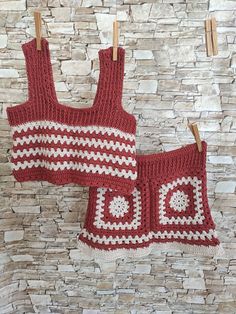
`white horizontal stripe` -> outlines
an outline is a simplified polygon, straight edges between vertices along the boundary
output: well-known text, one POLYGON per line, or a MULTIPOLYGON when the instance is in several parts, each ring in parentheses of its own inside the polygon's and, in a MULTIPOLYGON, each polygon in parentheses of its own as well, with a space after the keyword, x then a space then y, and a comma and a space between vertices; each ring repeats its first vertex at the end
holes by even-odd
POLYGON ((57 148, 57 149, 52 148, 48 148, 38 147, 36 148, 23 149, 22 151, 18 150, 17 151, 12 153, 12 155, 13 159, 14 159, 25 156, 28 157, 32 155, 32 156, 41 155, 49 157, 65 157, 63 156, 72 157, 76 157, 85 159, 90 160, 90 159, 104 161, 108 162, 117 163, 122 166, 122 164, 136 166, 136 161, 134 158, 116 155, 97 152, 92 151, 88 151, 69 149, 64 148, 64 149, 57 148))
POLYGON ((186 244, 175 241, 171 243, 168 242, 164 243, 151 243, 146 247, 130 249, 132 248, 127 249, 123 248, 108 250, 94 248, 79 240, 78 243, 78 248, 80 252, 91 258, 95 258, 97 262, 103 264, 105 259, 107 261, 112 261, 119 258, 124 258, 128 257, 133 258, 138 258, 149 255, 151 253, 155 254, 155 252, 166 251, 173 251, 180 250, 184 252, 184 253, 188 253, 205 256, 213 256, 215 255, 221 257, 225 256, 225 252, 221 244, 216 246, 210 245, 205 246, 203 245, 196 245, 186 244))
POLYGON ((144 234, 140 236, 139 235, 131 236, 132 235, 126 236, 124 235, 120 237, 118 236, 113 237, 111 234, 109 237, 103 236, 102 238, 98 235, 94 235, 93 233, 89 233, 86 229, 82 229, 81 234, 84 237, 90 240, 95 243, 97 242, 100 244, 121 244, 124 242, 127 244, 131 243, 133 244, 147 242, 154 238, 157 239, 179 239, 177 238, 191 240, 193 239, 196 240, 202 239, 200 240, 205 240, 206 238, 210 240, 214 237, 217 238, 217 235, 215 230, 211 229, 207 233, 206 231, 202 231, 202 233, 189 231, 190 232, 183 232, 181 236, 180 236, 178 230, 177 232, 171 231, 169 232, 165 230, 164 232, 159 231, 155 232, 151 231, 146 235, 144 234))
POLYGON ((39 143, 52 143, 52 142, 56 144, 58 143, 62 144, 66 143, 68 145, 72 144, 73 145, 77 144, 78 145, 93 147, 97 148, 97 147, 109 149, 122 151, 124 150, 126 152, 130 151, 131 153, 135 153, 136 149, 135 145, 127 145, 124 143, 115 142, 111 140, 111 141, 104 140, 92 138, 92 139, 88 138, 70 137, 63 135, 65 136, 50 134, 52 135, 44 134, 38 134, 40 135, 34 134, 36 135, 32 135, 20 137, 15 138, 14 142, 13 143, 14 146, 28 144, 31 142, 34 143, 38 142, 39 143))
POLYGON ((118 136, 127 140, 134 141, 135 141, 135 135, 130 133, 124 132, 118 129, 110 127, 98 126, 91 125, 89 126, 77 126, 69 125, 51 121, 45 120, 40 120, 38 121, 29 122, 15 126, 12 127, 12 132, 19 132, 17 133, 23 132, 21 131, 27 132, 27 130, 42 129, 52 129, 71 132, 71 131, 75 133, 80 132, 88 133, 92 134, 94 134, 92 133, 105 135, 106 134, 110 136, 110 135, 114 135, 116 137, 118 136))
POLYGON ((13 162, 12 166, 14 170, 24 169, 28 168, 37 167, 42 167, 47 168, 47 169, 56 171, 59 170, 79 170, 80 172, 93 173, 103 174, 104 173, 108 175, 122 177, 127 179, 136 180, 137 176, 137 175, 136 171, 134 174, 131 170, 126 171, 125 169, 120 170, 116 168, 114 169, 110 166, 107 167, 103 165, 103 166, 81 163, 68 162, 64 161, 63 163, 58 162, 56 163, 51 163, 44 160, 40 161, 42 160, 37 159, 37 160, 26 161, 22 162, 17 162, 15 165, 13 162))

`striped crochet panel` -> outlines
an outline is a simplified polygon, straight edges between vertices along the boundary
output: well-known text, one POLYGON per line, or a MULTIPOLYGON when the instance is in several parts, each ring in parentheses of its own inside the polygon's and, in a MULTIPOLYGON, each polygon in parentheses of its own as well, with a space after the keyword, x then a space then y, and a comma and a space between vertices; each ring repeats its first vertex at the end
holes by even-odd
POLYGON ((13 173, 18 181, 22 181, 40 178, 58 184, 63 184, 71 182, 88 184, 93 186, 106 185, 115 189, 119 188, 125 192, 133 189, 133 185, 137 177, 136 160, 135 136, 111 127, 89 126, 72 126, 51 121, 35 121, 12 127, 13 144, 11 161, 13 173), (102 182, 103 178, 105 183, 102 182))
POLYGON ((203 152, 199 153, 195 144, 180 149, 172 152, 147 156, 138 156, 138 181, 132 195, 125 195, 107 188, 90 188, 88 210, 84 226, 78 236, 78 244, 81 251, 91 256, 111 260, 121 257, 137 257, 149 254, 153 250, 161 250, 180 249, 186 252, 207 255, 213 255, 219 253, 221 249, 207 200, 206 176, 205 167, 206 143, 203 142, 203 152))

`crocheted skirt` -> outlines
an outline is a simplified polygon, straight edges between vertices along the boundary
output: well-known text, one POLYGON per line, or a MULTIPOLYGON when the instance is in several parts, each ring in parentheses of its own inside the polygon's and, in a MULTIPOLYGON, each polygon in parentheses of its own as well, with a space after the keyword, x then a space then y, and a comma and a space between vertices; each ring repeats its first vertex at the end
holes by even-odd
POLYGON ((128 196, 107 188, 90 188, 88 207, 84 227, 77 236, 79 249, 91 257, 102 258, 106 260, 113 260, 117 258, 145 256, 153 250, 163 250, 180 249, 187 252, 205 255, 217 255, 221 249, 208 203, 206 180, 206 158, 207 144, 203 140, 202 144, 203 150, 200 154, 195 143, 169 152, 137 156, 138 168, 138 178, 136 186, 132 194, 128 196))

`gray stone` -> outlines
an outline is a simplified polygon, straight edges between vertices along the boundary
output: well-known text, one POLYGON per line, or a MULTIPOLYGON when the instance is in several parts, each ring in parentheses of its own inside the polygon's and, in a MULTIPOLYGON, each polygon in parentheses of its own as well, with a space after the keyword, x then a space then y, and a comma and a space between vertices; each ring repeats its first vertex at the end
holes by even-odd
POLYGON ((15 230, 13 231, 6 231, 4 234, 4 238, 5 242, 9 242, 22 240, 24 235, 24 230, 15 230))
POLYGON ((221 111, 221 105, 220 96, 199 96, 201 97, 196 97, 195 107, 196 111, 221 111))
POLYGON ((52 8, 51 10, 52 14, 55 18, 55 21, 60 21, 64 23, 62 24, 66 24, 63 22, 70 21, 71 19, 71 8, 63 7, 59 7, 61 8, 52 8))
POLYGON ((115 261, 107 262, 103 260, 105 259, 99 259, 95 258, 96 263, 98 264, 102 273, 108 273, 115 272, 116 268, 116 263, 115 261))
POLYGON ((72 249, 71 251, 70 249, 70 254, 69 254, 71 259, 74 260, 80 260, 87 259, 85 260, 90 260, 92 259, 86 256, 82 253, 81 253, 79 249, 72 249))
POLYGON ((232 57, 231 63, 231 67, 236 68, 236 55, 235 53, 232 57))
POLYGON ((205 300, 203 296, 194 295, 192 296, 187 296, 186 302, 192 304, 205 304, 205 300))
POLYGON ((148 50, 135 50, 134 53, 134 58, 139 59, 153 59, 153 55, 152 51, 148 50))
POLYGON ((157 19, 161 19, 166 18, 175 17, 175 15, 174 10, 172 5, 163 3, 154 3, 151 10, 150 17, 150 18, 157 19))
POLYGON ((40 206, 12 206, 13 211, 16 213, 21 213, 36 214, 40 213, 40 206))
POLYGON ((11 258, 14 262, 30 262, 34 260, 33 258, 34 257, 28 254, 24 254, 26 255, 12 255, 11 258))
POLYGON ((233 1, 227 0, 210 0, 210 4, 209 11, 222 10, 235 10, 235 1, 231 0, 233 1))
POLYGON ((194 46, 181 46, 175 45, 177 46, 173 47, 166 48, 166 53, 169 54, 170 58, 170 61, 174 63, 182 63, 184 64, 190 62, 194 62, 196 61, 196 57, 194 51, 194 46))
POLYGON ((100 310, 90 309, 83 309, 83 310, 82 314, 101 314, 100 310))
POLYGON ((201 290, 205 290, 206 288, 204 279, 200 278, 186 278, 185 280, 184 278, 183 285, 184 289, 188 289, 201 290))
POLYGON ((74 271, 74 267, 71 265, 58 265, 58 271, 63 272, 73 272, 74 271))
POLYGON ((128 21, 129 17, 128 13, 125 11, 119 11, 121 10, 117 11, 117 19, 119 22, 124 21, 128 21))
POLYGON ((31 302, 35 305, 45 306, 51 304, 51 299, 50 295, 45 295, 33 294, 29 294, 30 296, 31 302))
POLYGON ((83 0, 82 5, 84 7, 92 7, 101 6, 103 5, 102 0, 83 0))
POLYGON ((236 181, 219 181, 221 182, 217 182, 215 190, 215 193, 234 193, 235 191, 236 185, 236 181))
POLYGON ((0 36, 0 48, 4 48, 7 47, 8 38, 7 35, 3 35, 5 34, 1 35, 0 36))
POLYGON ((151 4, 145 3, 140 5, 133 5, 131 9, 132 11, 132 16, 135 22, 143 21, 147 21, 148 19, 151 6, 151 4))
POLYGON ((6 253, 0 253, 0 265, 2 265, 6 264, 11 261, 11 260, 8 254, 6 253))
POLYGON ((233 160, 231 156, 209 156, 209 159, 210 163, 217 164, 233 164, 233 160))
POLYGON ((110 14, 106 14, 96 13, 95 16, 96 16, 97 24, 98 28, 100 32, 99 34, 101 42, 104 43, 112 42, 112 31, 113 23, 115 19, 115 15, 110 14))
POLYGON ((19 72, 18 74, 17 70, 13 69, 0 69, 0 78, 12 78, 19 77, 19 72))
POLYGON ((47 23, 48 28, 51 34, 59 34, 74 35, 75 31, 74 28, 74 24, 70 22, 66 22, 68 23, 47 23))
POLYGON ((137 93, 156 93, 157 89, 157 80, 140 80, 139 89, 138 87, 137 93))
POLYGON ((39 288, 49 289, 50 286, 54 286, 53 285, 52 283, 51 285, 49 281, 41 280, 27 280, 27 283, 30 289, 41 289, 39 288))
POLYGON ((63 73, 63 74, 68 75, 83 75, 81 76, 88 75, 91 71, 91 62, 89 61, 63 61, 62 64, 61 69, 63 73))
POLYGON ((56 82, 55 85, 56 91, 61 92, 68 91, 66 84, 63 82, 56 82))
POLYGON ((20 0, 16 1, 5 1, 1 2, 1 10, 4 11, 8 11, 12 10, 17 11, 26 10, 26 0, 20 0))
POLYGON ((151 265, 141 264, 137 265, 136 266, 134 272, 134 273, 143 274, 150 274, 151 269, 151 265))

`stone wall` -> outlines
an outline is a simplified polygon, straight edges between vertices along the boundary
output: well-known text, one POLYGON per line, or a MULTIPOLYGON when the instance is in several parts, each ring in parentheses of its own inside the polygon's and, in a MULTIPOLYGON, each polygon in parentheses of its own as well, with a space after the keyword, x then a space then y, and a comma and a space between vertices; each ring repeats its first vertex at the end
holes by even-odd
POLYGON ((1 211, 0 230, 1 243, 0 260, 1 277, 0 298, 0 313, 68 313, 72 314, 125 313, 137 314, 146 313, 166 314, 201 313, 236 313, 236 282, 235 197, 236 177, 235 168, 236 144, 236 84, 235 80, 236 60, 236 0, 155 0, 117 0, 117 15, 120 22, 120 44, 126 48, 126 58, 123 102, 125 109, 134 114, 138 122, 137 138, 138 150, 146 153, 173 149, 194 141, 187 127, 187 119, 198 121, 201 137, 209 143, 207 164, 209 200, 219 236, 227 255, 221 258, 196 257, 177 251, 155 252, 149 256, 138 260, 119 260, 115 263, 105 263, 100 266, 93 260, 81 258, 76 246, 75 235, 83 226, 89 189, 76 185, 55 186, 46 182, 33 182, 19 183, 14 180, 9 163, 11 144, 10 130, 6 115, 6 108, 25 101, 27 97, 26 71, 21 45, 34 36, 33 12, 39 5, 43 18, 43 36, 47 37, 50 43, 57 94, 60 102, 77 107, 90 107, 95 94, 99 68, 97 51, 111 45, 112 23, 115 16, 115 0, 73 0, 32 0, 0 0, 0 180, 1 194, 0 207, 1 211), (214 12, 218 25, 219 55, 206 58, 204 32, 204 22, 209 10, 214 12))

